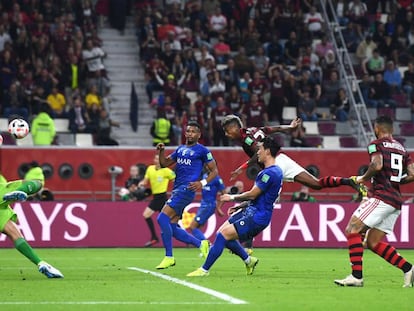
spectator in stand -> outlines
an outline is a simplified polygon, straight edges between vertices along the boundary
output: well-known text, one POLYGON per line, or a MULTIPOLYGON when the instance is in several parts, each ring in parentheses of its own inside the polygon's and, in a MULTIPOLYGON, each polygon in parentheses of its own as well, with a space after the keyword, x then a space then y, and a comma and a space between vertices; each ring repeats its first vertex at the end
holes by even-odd
POLYGON ((398 63, 398 56, 400 52, 401 48, 401 47, 398 42, 399 41, 396 41, 392 35, 387 33, 384 38, 383 42, 381 42, 378 46, 381 55, 382 55, 388 60, 392 60, 396 63, 398 63))
POLYGON ((151 28, 148 32, 147 38, 142 42, 140 46, 140 50, 141 60, 146 62, 152 59, 153 55, 159 53, 161 45, 159 41, 156 39, 154 31, 151 28))
POLYGON ((111 137, 111 131, 112 127, 120 127, 119 123, 112 120, 109 116, 108 112, 104 109, 100 109, 99 111, 100 115, 98 121, 96 125, 97 131, 96 140, 96 144, 99 145, 110 145, 112 146, 119 145, 119 143, 111 137))
POLYGON ((402 79, 400 71, 396 67, 393 61, 391 60, 387 62, 387 64, 386 68, 384 72, 384 81, 390 86, 391 90, 391 94, 397 94, 401 92, 402 83, 402 79))
POLYGON ((367 35, 364 40, 361 41, 358 46, 356 51, 356 55, 359 60, 362 67, 363 69, 363 64, 369 59, 373 56, 373 51, 377 48, 377 44, 373 41, 371 35, 367 35))
POLYGON ((64 95, 58 90, 57 86, 54 86, 51 93, 47 96, 47 101, 51 109, 49 112, 53 118, 65 118, 66 116, 66 99, 64 95))
POLYGON ((243 44, 245 47, 247 56, 251 56, 256 52, 258 47, 262 45, 260 41, 261 37, 261 35, 258 30, 257 27, 255 19, 251 18, 249 18, 247 22, 247 27, 242 30, 242 40, 243 44))
POLYGON ((267 71, 269 67, 270 61, 269 57, 266 56, 264 48, 261 46, 257 48, 256 54, 255 54, 250 57, 251 60, 253 64, 254 68, 255 71, 260 73, 261 77, 265 77, 267 75, 267 71))
POLYGON ((243 74, 246 72, 253 72, 253 64, 249 57, 246 55, 246 51, 244 47, 245 46, 240 46, 237 54, 233 57, 235 64, 235 69, 240 73, 238 74, 243 74))
POLYGON ((284 57, 286 65, 295 65, 300 55, 300 44, 297 40, 297 35, 295 31, 291 31, 289 37, 289 38, 286 42, 284 48, 284 57))
POLYGON ((188 110, 189 111, 184 112, 182 116, 181 121, 182 134, 181 139, 178 143, 182 143, 181 144, 185 143, 185 130, 189 122, 193 121, 198 123, 199 125, 200 123, 200 130, 202 134, 202 136, 199 141, 200 143, 204 145, 209 143, 208 133, 207 132, 205 128, 205 125, 203 113, 200 113, 197 108, 196 104, 191 104, 188 110))
POLYGON ((259 71, 255 71, 253 75, 253 80, 249 83, 248 87, 249 91, 251 94, 255 94, 257 95, 259 100, 263 101, 264 94, 268 91, 268 88, 267 81, 264 79, 259 71))
POLYGON ((233 52, 237 51, 240 45, 241 41, 241 33, 240 29, 236 23, 236 21, 233 17, 229 22, 228 29, 226 35, 226 40, 230 47, 230 50, 233 52))
POLYGON ((216 70, 215 69, 212 73, 213 77, 211 82, 213 82, 209 85, 208 94, 215 103, 217 99, 217 98, 225 96, 226 89, 225 82, 221 79, 220 72, 216 70))
POLYGON ((4 90, 8 90, 13 82, 14 82, 17 76, 17 68, 16 64, 12 58, 11 57, 11 52, 7 50, 4 50, 2 54, 3 54, 0 62, 0 84, 2 88, 3 91, 0 91, 0 96, 4 90))
POLYGON ((179 54, 177 53, 174 58, 173 64, 172 64, 170 73, 174 75, 174 76, 178 81, 181 80, 182 76, 185 76, 186 74, 186 70, 187 70, 182 61, 182 59, 181 54, 179 54))
POLYGON ((316 101, 312 98, 310 96, 310 90, 306 87, 303 91, 303 96, 299 101, 298 105, 298 109, 299 117, 304 121, 318 121, 318 117, 316 113, 317 105, 316 106, 316 101))
POLYGON ((225 83, 226 90, 230 90, 234 85, 237 89, 239 86, 240 76, 238 71, 236 70, 234 61, 231 57, 227 62, 227 68, 221 71, 221 76, 225 83))
POLYGON ((69 125, 69 129, 73 134, 80 133, 92 133, 96 129, 94 129, 89 116, 85 107, 84 106, 80 96, 73 99, 73 106, 68 112, 69 125))
POLYGON ((85 48, 82 52, 82 60, 86 63, 87 67, 88 77, 91 78, 95 76, 96 71, 103 71, 103 75, 107 75, 105 73, 105 67, 103 63, 103 58, 106 57, 106 53, 99 47, 94 45, 93 41, 89 38, 86 42, 85 48))
POLYGON ((322 15, 318 12, 316 7, 315 6, 311 6, 310 11, 304 15, 304 25, 306 30, 310 33, 310 37, 312 38, 316 37, 320 37, 323 32, 323 27, 324 21, 322 15))
POLYGON ((305 70, 306 71, 303 71, 301 80, 298 83, 297 88, 297 92, 300 97, 303 97, 304 90, 306 89, 309 93, 310 97, 316 100, 317 102, 320 98, 321 94, 321 88, 320 84, 313 79, 310 72, 305 70))
POLYGON ((218 38, 218 42, 215 44, 213 46, 214 53, 217 64, 223 64, 227 63, 227 61, 230 55, 231 49, 230 51, 230 47, 225 41, 224 34, 220 34, 218 38))
POLYGON ((283 46, 280 44, 278 35, 277 34, 273 34, 272 33, 271 38, 266 47, 266 54, 269 58, 269 63, 272 64, 278 64, 283 63, 284 59, 284 53, 283 46))
POLYGON ((31 131, 33 139, 33 144, 36 146, 42 145, 43 146, 51 146, 55 138, 56 134, 55 124, 49 113, 51 108, 45 103, 43 103, 40 109, 40 111, 33 120, 31 126, 31 131))
POLYGON ((318 56, 321 59, 325 57, 329 51, 333 51, 334 49, 332 42, 329 42, 328 39, 327 35, 323 35, 325 36, 322 36, 321 40, 322 41, 315 45, 315 52, 318 56))
POLYGON ((240 94, 242 98, 242 100, 246 103, 250 101, 250 95, 249 85, 252 80, 250 76, 249 72, 244 72, 242 77, 239 82, 239 86, 240 94))
POLYGON ((268 122, 268 116, 267 114, 265 105, 261 102, 256 94, 251 94, 251 98, 249 103, 245 105, 242 117, 243 117, 243 123, 248 127, 262 127, 262 126, 267 124, 268 122))
POLYGON ((378 73, 383 73, 385 68, 385 61, 383 57, 379 54, 379 50, 378 49, 374 49, 372 57, 368 59, 362 64, 364 73, 368 73, 370 76, 374 76, 378 73))
POLYGON ((232 86, 230 90, 229 94, 226 98, 226 105, 230 110, 232 115, 233 114, 239 116, 241 116, 242 112, 244 109, 244 102, 236 86, 232 86))
POLYGON ((188 111, 191 103, 190 99, 187 95, 186 91, 184 88, 180 88, 179 91, 179 95, 177 96, 176 103, 176 108, 179 114, 181 115, 185 112, 188 111))
POLYGON ((285 84, 281 76, 281 68, 278 66, 273 66, 269 69, 270 75, 269 83, 270 87, 270 97, 269 102, 267 107, 267 111, 270 121, 276 120, 281 124, 283 124, 283 112, 284 106, 288 103, 285 94, 285 84))
POLYGON ((3 111, 3 117, 8 118, 13 115, 18 115, 27 120, 29 116, 29 110, 26 105, 27 103, 24 99, 24 95, 20 86, 15 82, 10 85, 10 86, 7 92, 4 94, 3 99, 2 107, 3 111))
POLYGON ((355 53, 359 44, 361 41, 361 37, 359 34, 358 29, 358 25, 352 22, 350 22, 346 25, 346 29, 342 31, 342 33, 346 46, 347 49, 349 53, 355 53))
POLYGON ((404 72, 404 76, 402 84, 403 85, 403 89, 407 95, 407 100, 409 103, 413 102, 414 98, 413 99, 414 83, 414 62, 412 61, 411 60, 408 64, 408 69, 404 72))
POLYGON ((94 105, 98 107, 98 109, 102 109, 103 107, 102 98, 99 96, 97 87, 96 85, 92 85, 89 89, 88 93, 86 94, 85 99, 86 109, 88 110, 94 105))
POLYGON ((355 0, 348 3, 348 7, 347 16, 349 20, 353 22, 361 25, 365 27, 368 25, 368 21, 367 16, 368 10, 366 4, 360 0, 355 0))
POLYGON ((160 59, 164 65, 168 70, 169 71, 171 71, 174 60, 176 54, 177 53, 173 51, 172 48, 171 44, 168 42, 163 42, 162 45, 163 49, 160 56, 160 59))
POLYGON ((375 77, 375 80, 371 83, 368 98, 368 105, 375 108, 380 107, 395 107, 396 105, 395 101, 391 97, 391 89, 388 83, 385 82, 382 74, 378 73, 375 77))
POLYGON ((217 38, 220 34, 224 34, 227 32, 227 28, 228 24, 226 16, 222 14, 220 6, 216 6, 214 14, 211 15, 209 19, 209 32, 210 38, 213 37, 217 38))
POLYGON ((222 128, 221 123, 226 115, 231 114, 231 110, 225 105, 225 101, 223 97, 217 97, 217 107, 211 110, 211 115, 209 119, 209 137, 211 141, 213 141, 214 146, 228 146, 229 142, 222 128))
POLYGON ((49 72, 46 68, 42 68, 40 74, 35 80, 36 85, 41 87, 43 90, 46 97, 50 94, 51 94, 53 86, 57 84, 57 81, 54 81, 51 76, 49 72))
POLYGON ((185 78, 185 74, 179 78, 181 79, 176 82, 176 77, 172 74, 168 74, 165 81, 161 78, 156 70, 154 70, 154 74, 158 82, 158 84, 162 86, 163 90, 164 96, 169 96, 174 105, 176 103, 178 87, 182 84, 185 78))
POLYGON ((156 24, 154 20, 153 20, 151 16, 144 16, 142 25, 138 25, 138 42, 140 46, 140 59, 146 62, 152 58, 150 52, 152 44, 155 46, 159 45, 155 48, 160 49, 160 42, 158 42, 156 35, 156 24))
POLYGON ((331 105, 330 108, 332 119, 342 122, 346 121, 348 120, 348 116, 350 109, 350 104, 349 99, 344 88, 340 88, 338 91, 337 96, 331 105))
POLYGON ((66 31, 66 27, 65 23, 61 21, 57 24, 57 28, 56 29, 52 34, 51 42, 52 42, 54 50, 58 56, 62 59, 66 59, 70 41, 72 40, 72 34, 66 31))
POLYGON ((329 79, 322 82, 322 90, 321 97, 319 100, 319 105, 322 107, 329 107, 335 100, 337 96, 338 92, 342 87, 342 83, 339 79, 337 70, 332 70, 329 75, 329 79))

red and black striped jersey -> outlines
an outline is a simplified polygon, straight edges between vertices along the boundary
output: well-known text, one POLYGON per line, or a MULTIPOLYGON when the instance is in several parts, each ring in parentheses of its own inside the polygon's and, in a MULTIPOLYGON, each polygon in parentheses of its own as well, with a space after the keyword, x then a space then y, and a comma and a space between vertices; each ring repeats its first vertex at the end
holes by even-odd
POLYGON ((241 128, 240 131, 241 138, 240 139, 241 144, 244 151, 250 158, 255 154, 257 150, 256 147, 257 142, 261 141, 263 138, 271 133, 271 131, 270 127, 251 127, 249 128, 241 128))
POLYGON ((368 153, 372 159, 372 155, 381 154, 383 158, 383 167, 372 179, 372 186, 370 190, 370 195, 386 203, 391 205, 397 209, 401 209, 402 201, 400 190, 400 182, 407 170, 407 166, 411 164, 412 160, 409 154, 404 147, 397 140, 390 138, 381 138, 371 142, 368 147, 368 153))

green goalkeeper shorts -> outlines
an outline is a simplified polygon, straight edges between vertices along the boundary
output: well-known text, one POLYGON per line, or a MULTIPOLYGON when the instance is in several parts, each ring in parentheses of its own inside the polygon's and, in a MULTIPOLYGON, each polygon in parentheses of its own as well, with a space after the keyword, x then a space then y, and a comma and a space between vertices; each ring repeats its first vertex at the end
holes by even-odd
POLYGON ((7 183, 7 184, 0 185, 0 231, 3 232, 5 226, 8 221, 11 220, 15 222, 17 221, 17 216, 13 210, 10 206, 10 201, 3 201, 2 198, 5 194, 16 190, 22 184, 23 180, 15 180, 17 181, 12 181, 7 183))

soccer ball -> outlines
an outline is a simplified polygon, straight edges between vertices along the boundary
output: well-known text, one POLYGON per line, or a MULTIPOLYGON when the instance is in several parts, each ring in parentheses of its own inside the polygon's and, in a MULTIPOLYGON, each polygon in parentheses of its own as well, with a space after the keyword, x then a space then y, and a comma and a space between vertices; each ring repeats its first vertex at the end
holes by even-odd
POLYGON ((8 127, 8 131, 13 137, 17 139, 21 139, 27 136, 30 130, 29 125, 24 119, 15 119, 10 122, 8 127))

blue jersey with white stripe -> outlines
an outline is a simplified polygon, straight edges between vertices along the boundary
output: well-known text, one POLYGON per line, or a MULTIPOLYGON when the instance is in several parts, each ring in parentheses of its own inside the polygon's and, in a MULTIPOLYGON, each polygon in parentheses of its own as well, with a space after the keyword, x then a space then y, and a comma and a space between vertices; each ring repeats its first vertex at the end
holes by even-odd
POLYGON ((273 204, 278 198, 281 191, 282 187, 283 174, 281 168, 275 165, 272 165, 260 171, 256 178, 255 183, 256 186, 261 189, 262 192, 255 200, 251 201, 249 208, 255 209, 254 217, 254 221, 258 224, 268 224, 271 220, 273 209, 273 204))
MULTIPOLYGON (((219 175, 217 176, 205 186, 202 189, 202 201, 205 202, 215 202, 216 200, 217 194, 219 191, 223 191, 225 187, 223 182, 219 175)), ((204 177, 202 178, 207 178, 207 174, 206 174, 202 176, 204 177)))
POLYGON ((203 168, 205 164, 211 162, 213 159, 211 152, 204 146, 200 144, 197 144, 192 146, 182 145, 177 148, 170 156, 176 163, 175 170, 176 176, 174 184, 174 188, 181 186, 187 186, 189 182, 199 181, 203 168))

